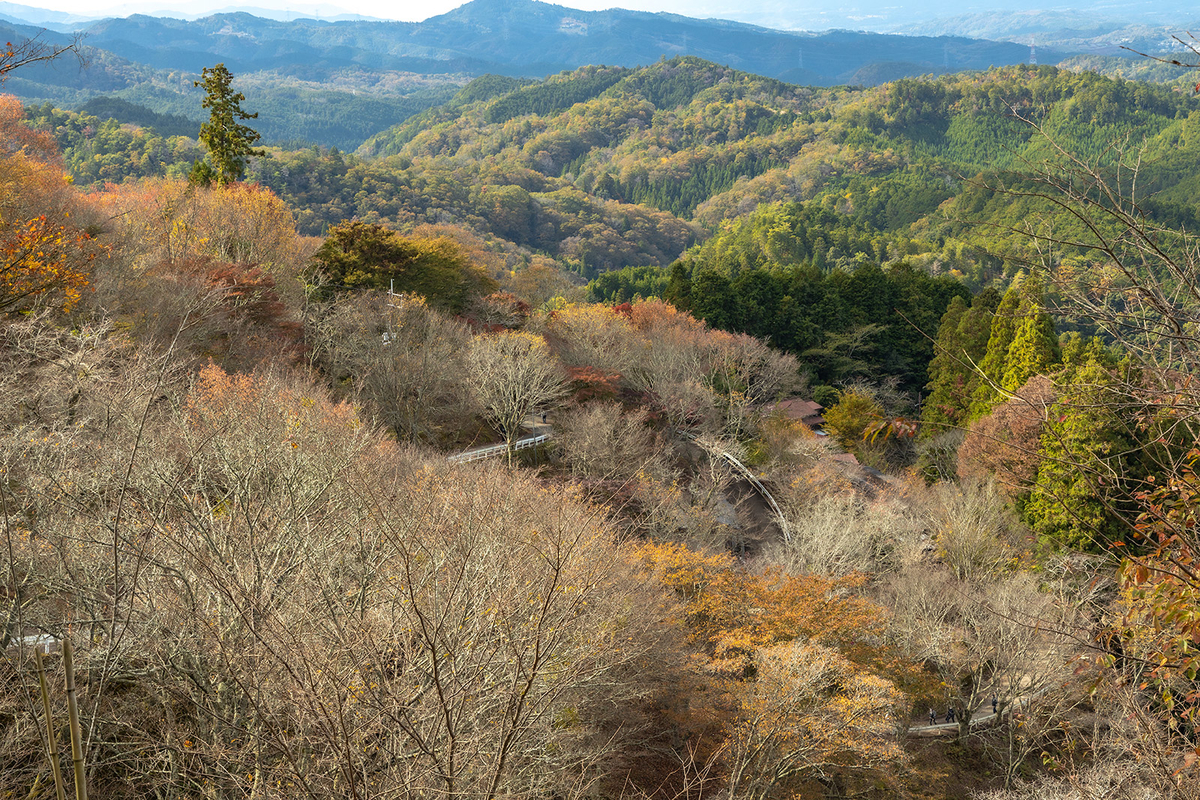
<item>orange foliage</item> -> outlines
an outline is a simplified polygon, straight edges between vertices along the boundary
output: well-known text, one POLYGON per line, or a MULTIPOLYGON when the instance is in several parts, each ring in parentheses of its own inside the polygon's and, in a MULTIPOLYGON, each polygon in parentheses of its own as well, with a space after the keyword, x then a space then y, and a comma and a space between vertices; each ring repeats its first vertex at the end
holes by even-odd
POLYGON ((827 776, 843 769, 856 771, 880 769, 905 757, 895 734, 903 697, 890 681, 868 672, 833 650, 808 641, 765 648, 757 662, 757 681, 740 688, 741 718, 729 731, 728 745, 734 768, 731 782, 740 794, 760 796, 774 786, 810 777, 827 776))
POLYGON ((36 160, 60 166, 61 159, 54 138, 47 133, 30 128, 24 121, 24 110, 20 99, 12 95, 0 95, 0 154, 9 156, 19 153, 36 160))
POLYGON ((58 296, 62 310, 69 310, 79 301, 82 289, 88 285, 88 276, 79 266, 94 259, 95 249, 89 247, 90 239, 84 234, 73 233, 63 226, 49 222, 44 215, 24 223, 0 223, 0 311, 7 311, 47 302, 52 295, 58 296))
POLYGON ((616 398, 619 390, 620 374, 613 372, 604 372, 593 367, 568 367, 567 372, 575 402, 582 403, 598 400, 612 400, 616 398))
POLYGON ((8 95, 0 95, 0 311, 12 311, 50 302, 67 311, 79 301, 82 289, 88 285, 89 266, 98 251, 88 236, 69 225, 69 220, 78 197, 69 187, 55 143, 49 135, 30 129, 24 122, 24 113, 19 99, 8 95))
POLYGON ((200 370, 186 403, 186 417, 189 424, 206 441, 218 436, 225 441, 235 441, 262 453, 266 458, 299 450, 298 455, 337 451, 331 444, 332 440, 358 437, 365 431, 352 405, 335 403, 314 387, 294 387, 253 374, 229 374, 213 363, 200 370))
POLYGON ((290 208, 269 189, 251 184, 235 183, 217 189, 197 191, 193 197, 196 212, 193 224, 201 242, 200 252, 220 260, 294 273, 298 272, 304 255, 302 243, 296 232, 295 220, 290 208))
POLYGON ((705 648, 710 657, 705 670, 717 676, 713 689, 691 690, 688 713, 680 723, 683 729, 706 735, 721 729, 719 750, 731 796, 764 796, 785 788, 795 791, 802 781, 846 771, 874 772, 904 758, 895 734, 898 720, 904 717, 903 696, 886 673, 911 674, 913 667, 872 642, 886 621, 885 609, 855 593, 866 579, 859 575, 837 578, 815 575, 794 576, 773 568, 757 575, 740 567, 728 553, 704 554, 678 544, 651 544, 640 548, 641 561, 684 601, 683 621, 693 640, 705 648))
POLYGON ((774 568, 757 575, 740 568, 728 553, 706 555, 679 544, 644 545, 641 552, 644 563, 686 601, 685 622, 694 640, 707 648, 714 658, 713 669, 740 673, 756 650, 802 637, 841 648, 854 659, 868 659, 876 654, 863 644, 868 634, 878 630, 887 617, 884 608, 854 593, 866 579, 857 575, 840 578, 815 575, 793 576, 774 568))
POLYGON ((681 312, 672 305, 657 298, 649 298, 633 305, 629 311, 628 316, 634 328, 644 333, 648 333, 671 328, 675 328, 697 332, 705 330, 703 322, 695 319, 685 312, 681 312))
POLYGON ((69 178, 64 172, 55 142, 48 135, 31 129, 25 124, 23 110, 18 99, 0 94, 0 220, 11 222, 15 220, 25 221, 43 215, 55 223, 66 224, 68 218, 76 209, 79 194, 70 188, 69 178))
POLYGON ((114 226, 109 236, 144 268, 155 264, 178 262, 197 257, 207 257, 223 262, 256 266, 285 279, 291 279, 299 273, 313 249, 313 243, 296 233, 294 217, 287 205, 269 190, 258 186, 238 183, 212 189, 197 189, 183 180, 143 180, 135 184, 108 185, 94 200, 114 226))

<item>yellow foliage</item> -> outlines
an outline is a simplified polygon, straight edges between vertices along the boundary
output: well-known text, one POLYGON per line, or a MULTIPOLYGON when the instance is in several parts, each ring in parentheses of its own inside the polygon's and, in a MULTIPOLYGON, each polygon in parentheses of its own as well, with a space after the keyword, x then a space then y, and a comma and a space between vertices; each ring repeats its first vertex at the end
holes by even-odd
POLYGON ((773 568, 756 575, 743 569, 727 554, 704 554, 679 544, 647 544, 640 549, 642 560, 666 585, 686 601, 684 620, 694 641, 705 647, 721 666, 739 670, 749 666, 755 650, 803 637, 841 647, 857 658, 875 660, 878 652, 863 645, 863 640, 883 624, 887 614, 882 607, 854 593, 866 580, 858 574, 840 578, 815 575, 794 576, 773 568))

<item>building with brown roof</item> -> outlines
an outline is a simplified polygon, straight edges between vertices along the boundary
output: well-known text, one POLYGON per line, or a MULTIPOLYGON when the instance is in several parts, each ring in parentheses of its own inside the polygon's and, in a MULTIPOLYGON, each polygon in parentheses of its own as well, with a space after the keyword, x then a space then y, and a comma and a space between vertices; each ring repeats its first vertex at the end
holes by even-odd
POLYGON ((818 429, 824 426, 823 411, 823 406, 815 401, 798 398, 793 398, 776 403, 775 409, 781 412, 789 419, 801 422, 810 428, 818 429))

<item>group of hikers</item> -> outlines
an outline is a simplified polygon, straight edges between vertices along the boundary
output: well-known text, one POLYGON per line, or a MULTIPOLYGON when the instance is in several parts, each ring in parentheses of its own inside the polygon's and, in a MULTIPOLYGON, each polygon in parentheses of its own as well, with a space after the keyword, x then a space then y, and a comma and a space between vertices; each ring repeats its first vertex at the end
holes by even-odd
MULTIPOLYGON (((957 721, 956 710, 952 707, 948 707, 945 714, 945 723, 949 724, 957 721)), ((929 722, 930 726, 937 725, 938 716, 934 708, 930 707, 929 712, 929 722)), ((998 699, 994 695, 991 699, 991 703, 993 714, 998 713, 998 699)))

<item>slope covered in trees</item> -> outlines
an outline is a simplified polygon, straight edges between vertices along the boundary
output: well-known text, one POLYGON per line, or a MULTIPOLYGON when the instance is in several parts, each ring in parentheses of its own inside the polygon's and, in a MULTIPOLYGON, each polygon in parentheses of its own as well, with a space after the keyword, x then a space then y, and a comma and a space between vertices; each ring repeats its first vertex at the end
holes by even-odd
MULTIPOLYGON (((1025 112, 1083 154, 1097 155, 1114 134, 1147 138, 1147 157, 1141 180, 1146 190, 1161 191, 1154 213, 1188 218, 1188 119, 1196 101, 1170 90, 1042 68, 1007 70, 928 81, 903 81, 873 90, 799 88, 683 58, 632 71, 587 68, 489 100, 455 106, 452 112, 374 139, 362 148, 363 172, 402 171, 408 186, 419 185, 422 171, 450 171, 456 182, 490 194, 489 186, 505 187, 505 202, 498 206, 427 193, 419 210, 448 215, 516 243, 550 251, 591 277, 599 269, 664 262, 662 246, 647 254, 635 240, 631 251, 614 253, 607 228, 566 232, 555 244, 539 238, 538 208, 559 205, 555 192, 569 188, 583 193, 591 202, 648 207, 712 230, 724 220, 740 217, 764 201, 814 201, 851 219, 875 237, 893 240, 893 254, 918 255, 960 271, 978 287, 1004 266, 988 254, 993 244, 1011 247, 1021 239, 1005 234, 998 218, 1054 213, 1028 199, 1010 215, 1011 196, 991 201, 1002 171, 1044 158, 1031 127, 1012 115, 1025 112), (534 196, 532 210, 513 186, 534 196), (949 214, 940 205, 957 197, 949 214)), ((352 180, 340 197, 377 197, 352 180)), ((287 197, 291 188, 268 173, 262 178, 287 197)), ((342 206, 363 216, 392 210, 342 206)), ((879 244, 861 251, 879 259, 879 244)))
MULTIPOLYGON (((304 232, 316 234, 348 217, 404 229, 426 222, 451 223, 547 255, 586 277, 624 266, 669 265, 685 248, 728 220, 740 218, 763 202, 816 202, 856 225, 854 252, 835 253, 835 260, 863 253, 876 261, 905 256, 959 272, 976 288, 1009 269, 990 251, 1020 252, 1022 239, 1005 221, 1043 217, 1059 225, 1052 207, 996 192, 1019 181, 1003 172, 1044 158, 1032 127, 1012 115, 1023 114, 1081 155, 1097 156, 1114 135, 1146 140, 1139 187, 1156 195, 1146 207, 1157 216, 1187 222, 1193 218, 1190 172, 1194 99, 1173 90, 1040 67, 898 82, 874 89, 797 87, 683 57, 638 69, 587 67, 528 86, 492 76, 477 79, 445 107, 433 108, 395 129, 375 135, 356 156, 325 150, 278 151, 252 165, 251 175, 290 202, 304 232)), ((86 142, 75 132, 97 124, 64 120, 44 111, 38 124, 54 128, 79 181, 95 180, 105 160, 104 180, 174 169, 182 158, 172 140, 86 142)), ((257 106, 269 122, 270 106, 257 106)))
MULTIPOLYGON (((1064 797, 1075 787, 1192 800, 1197 782, 1195 617, 1194 242, 1170 226, 1189 207, 1166 143, 1150 169, 1168 191, 1149 216, 1122 202, 1095 202, 1109 173, 1081 161, 1023 175, 991 174, 970 194, 911 168, 943 159, 970 80, 1053 94, 1097 88, 1088 126, 1141 121, 1188 153, 1187 117, 1105 107, 1108 89, 1181 111, 1185 100, 1044 70, 820 94, 817 114, 783 85, 680 61, 666 82, 610 95, 638 73, 585 70, 580 103, 495 79, 460 96, 463 124, 444 117, 379 161, 311 150, 257 162, 311 165, 308 184, 281 168, 275 178, 313 193, 359 179, 344 208, 376 202, 378 217, 333 225, 321 242, 298 229, 308 209, 258 183, 203 187, 164 177, 73 187, 50 137, 23 124, 18 102, 0 104, 0 512, 4 548, 0 792, 44 794, 69 750, 42 737, 69 715, 59 641, 71 640, 84 731, 79 764, 95 795, 144 798, 166 795, 686 797, 1064 797), (727 222, 705 229, 702 202, 690 220, 590 193, 572 182, 619 155, 670 160, 686 152, 678 108, 722 121, 690 134, 718 149, 805 128, 845 136, 807 140, 816 182, 805 202, 739 207, 774 169, 742 182, 727 222), (587 304, 554 266, 547 243, 566 230, 642 247, 651 224, 707 240, 669 269, 636 264, 606 283, 616 292, 656 289, 676 299, 587 304), (566 119, 615 100, 631 122, 556 174, 543 114, 566 119), (751 91, 789 122, 745 136, 717 95, 751 91), (915 185, 949 217, 863 212, 915 185), (819 394, 831 437, 818 437, 777 402, 819 394), (496 440, 508 443, 509 465, 454 465, 447 455, 496 440), (520 428, 552 432, 553 447, 512 453, 520 428), (910 389, 922 369, 931 394, 918 432, 910 389), (509 96, 529 112, 486 124, 487 108, 509 96), (531 157, 518 185, 500 179, 518 152, 531 157), (491 227, 537 223, 523 246, 491 227), (853 176, 819 167, 855 148, 853 176), (957 724, 928 730, 928 710, 954 711, 957 724), (770 513, 744 483, 748 474, 773 493, 770 513), (793 338, 786 353, 743 331, 793 338), (1022 263, 1037 243, 1056 248, 1046 262, 1022 263), (1103 338, 1057 335, 1068 319, 1103 338), (937 349, 900 324, 905 316, 931 332, 937 349), (49 667, 42 706, 34 647, 49 667), (1004 292, 967 290, 996 277, 1004 292)), ((1051 153, 1044 139, 1016 137, 1024 154, 1051 153)), ((1081 121, 1060 129, 1084 149, 1091 141, 1081 121)))
MULTIPOLYGON (((956 278, 975 292, 993 280, 1004 284, 1033 253, 1026 235, 1033 225, 1073 236, 1079 224, 1030 192, 1019 170, 1050 156, 1037 130, 1084 157, 1098 157, 1113 136, 1142 137, 1139 191, 1154 218, 1186 225, 1196 217, 1189 168, 1200 145, 1191 98, 1170 89, 1042 68, 1010 68, 929 80, 903 80, 874 89, 798 87, 684 57, 639 69, 588 67, 533 83, 488 75, 465 86, 452 101, 376 136, 355 155, 315 148, 275 152, 251 162, 249 176, 288 202, 303 233, 322 234, 349 217, 408 233, 428 224, 454 228, 491 262, 492 277, 506 285, 522 274, 531 300, 545 301, 542 285, 566 281, 549 266, 588 279, 626 267, 637 271, 631 282, 618 273, 592 285, 594 297, 618 301, 655 294, 667 296, 714 325, 758 335, 807 358, 816 385, 833 385, 873 370, 898 377, 909 390, 924 387, 933 339, 956 278), (881 283, 868 302, 825 287, 839 282, 843 271, 867 275, 870 263, 909 276, 898 306, 881 283), (863 310, 873 304, 890 309, 877 315, 863 310)), ((32 114, 35 126, 53 129, 76 179, 82 183, 156 174, 183 175, 197 155, 192 142, 42 108, 32 114)), ((1069 264, 1081 251, 1067 247, 1063 254, 1069 264)))

